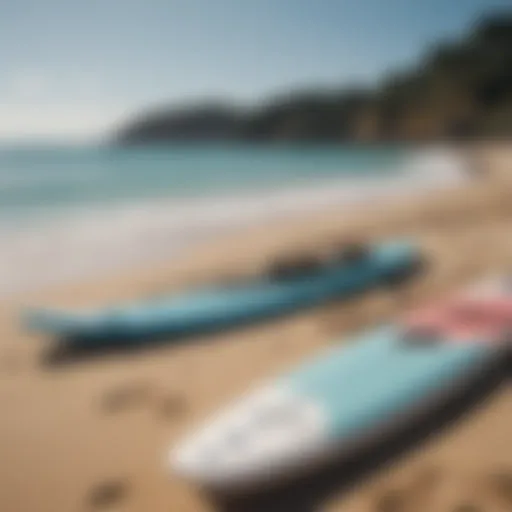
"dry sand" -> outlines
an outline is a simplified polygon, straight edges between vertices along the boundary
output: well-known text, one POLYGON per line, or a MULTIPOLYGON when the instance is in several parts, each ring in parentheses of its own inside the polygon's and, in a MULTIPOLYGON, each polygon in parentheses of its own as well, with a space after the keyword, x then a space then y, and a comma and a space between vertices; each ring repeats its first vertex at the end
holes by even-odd
MULTIPOLYGON (((202 247, 176 263, 31 294, 0 305, 0 512, 66 512, 104 510, 120 512, 209 511, 217 506, 186 483, 165 473, 166 449, 204 416, 258 380, 279 371, 362 326, 375 323, 440 296, 482 275, 512 268, 512 158, 502 146, 480 148, 478 154, 492 172, 488 178, 460 189, 406 199, 384 209, 377 205, 342 216, 334 210, 274 225, 260 226, 216 244, 202 247), (176 289, 194 282, 256 272, 275 254, 306 249, 322 250, 346 240, 382 238, 393 235, 416 235, 431 264, 425 274, 401 289, 382 288, 350 302, 332 304, 300 314, 234 331, 195 339, 179 346, 163 345, 142 351, 53 363, 47 358, 51 343, 20 331, 15 318, 21 304, 96 304, 162 289, 176 289)), ((506 383, 461 420, 342 491, 334 488, 308 509, 355 512, 442 512, 511 511, 512 503, 512 392, 506 383)))

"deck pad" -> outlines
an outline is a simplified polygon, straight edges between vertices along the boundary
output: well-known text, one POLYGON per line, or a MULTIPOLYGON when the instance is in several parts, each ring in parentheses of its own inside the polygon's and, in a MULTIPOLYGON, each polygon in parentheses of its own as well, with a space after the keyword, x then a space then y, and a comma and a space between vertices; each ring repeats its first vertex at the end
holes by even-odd
POLYGON ((512 331, 512 284, 508 278, 494 278, 477 284, 440 303, 419 310, 406 317, 404 325, 410 330, 411 334, 424 332, 443 339, 445 343, 479 343, 494 344, 507 342, 508 333, 512 331))

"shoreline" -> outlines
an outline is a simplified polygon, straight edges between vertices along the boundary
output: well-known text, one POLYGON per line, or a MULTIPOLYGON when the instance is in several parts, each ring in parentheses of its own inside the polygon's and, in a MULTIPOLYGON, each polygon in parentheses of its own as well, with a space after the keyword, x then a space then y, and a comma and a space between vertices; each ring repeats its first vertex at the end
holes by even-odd
POLYGON ((240 232, 269 224, 307 217, 323 210, 338 208, 352 215, 352 210, 362 210, 370 204, 392 202, 401 196, 444 189, 457 186, 465 182, 467 172, 463 163, 450 153, 436 151, 416 157, 416 169, 381 178, 371 177, 341 178, 313 184, 297 184, 271 191, 190 199, 162 199, 106 209, 86 211, 17 233, 5 233, 0 240, 0 301, 34 290, 105 275, 120 268, 129 269, 144 265, 160 264, 170 258, 174 259, 200 245, 233 236, 240 232), (38 268, 33 268, 33 261, 38 261, 38 268))
MULTIPOLYGON (((50 365, 45 357, 53 342, 21 331, 17 323, 20 298, 0 304, 0 406, 4 413, 0 422, 0 452, 7 463, 0 470, 0 510, 59 512, 94 510, 94 497, 106 488, 117 488, 116 498, 109 509, 136 512, 151 510, 178 510, 182 512, 207 512, 219 509, 195 488, 167 473, 164 463, 167 449, 209 414, 257 382, 283 370, 363 328, 384 321, 486 275, 512 270, 512 157, 495 156, 504 163, 506 177, 474 182, 452 190, 430 191, 420 201, 416 195, 391 204, 375 204, 366 211, 354 210, 348 214, 337 206, 296 218, 260 225, 222 240, 208 241, 174 260, 87 279, 25 294, 21 299, 42 304, 89 305, 139 296, 154 287, 172 289, 228 275, 240 275, 258 271, 279 253, 324 248, 359 236, 362 240, 398 236, 415 236, 430 263, 427 272, 401 290, 379 289, 347 302, 330 304, 287 317, 230 332, 195 338, 182 345, 169 344, 128 353, 120 351, 110 356, 80 360, 58 366, 50 365), (129 396, 121 406, 119 396, 129 396)), ((427 501, 429 511, 446 506, 445 489, 457 502, 483 503, 482 507, 491 506, 487 500, 500 499, 485 487, 491 474, 509 470, 512 459, 512 390, 508 387, 484 400, 449 429, 445 429, 347 492, 336 491, 322 500, 322 510, 361 512, 376 509, 387 494, 397 489, 413 501, 407 512, 416 510, 413 481, 432 468, 443 476, 444 489, 432 488, 435 505, 427 501)))

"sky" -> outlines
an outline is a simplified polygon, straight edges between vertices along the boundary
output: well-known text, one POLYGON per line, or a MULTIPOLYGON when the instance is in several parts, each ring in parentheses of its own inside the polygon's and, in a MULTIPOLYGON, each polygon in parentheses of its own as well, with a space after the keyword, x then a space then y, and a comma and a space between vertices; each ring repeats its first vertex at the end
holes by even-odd
POLYGON ((224 98, 243 104, 251 104, 289 89, 313 86, 339 87, 356 83, 373 83, 386 72, 413 64, 432 42, 461 36, 481 14, 512 5, 509 0, 30 0, 0 2, 0 138, 47 137, 92 137, 105 132, 141 110, 205 98, 224 98))

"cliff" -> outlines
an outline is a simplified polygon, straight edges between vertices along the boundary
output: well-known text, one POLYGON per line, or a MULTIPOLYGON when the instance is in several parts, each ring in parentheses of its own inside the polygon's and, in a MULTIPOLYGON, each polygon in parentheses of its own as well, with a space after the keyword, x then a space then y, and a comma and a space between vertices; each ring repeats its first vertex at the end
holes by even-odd
POLYGON ((122 144, 161 143, 183 140, 196 141, 212 140, 333 142, 346 141, 429 140, 439 138, 482 137, 489 136, 512 135, 512 13, 501 13, 475 25, 462 40, 446 42, 428 51, 415 68, 386 76, 375 88, 343 90, 337 92, 318 90, 297 92, 274 100, 255 110, 242 112, 232 107, 215 105, 197 106, 179 110, 165 109, 139 116, 116 133, 116 140, 122 144))
POLYGON ((125 144, 146 143, 160 143, 175 140, 212 140, 227 139, 236 137, 239 129, 240 117, 233 109, 215 104, 210 104, 177 109, 163 109, 153 112, 144 113, 140 115, 127 125, 123 127, 115 134, 118 141, 125 144))

